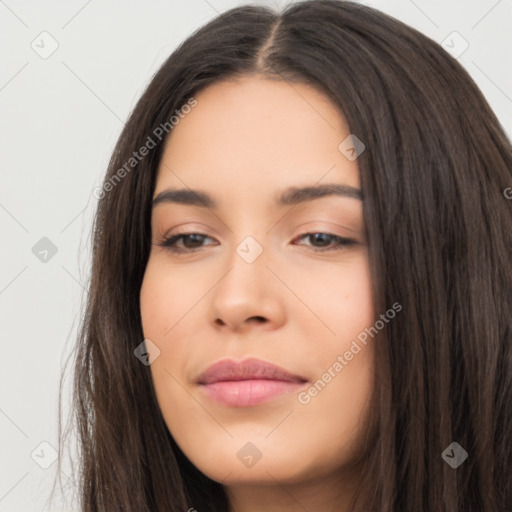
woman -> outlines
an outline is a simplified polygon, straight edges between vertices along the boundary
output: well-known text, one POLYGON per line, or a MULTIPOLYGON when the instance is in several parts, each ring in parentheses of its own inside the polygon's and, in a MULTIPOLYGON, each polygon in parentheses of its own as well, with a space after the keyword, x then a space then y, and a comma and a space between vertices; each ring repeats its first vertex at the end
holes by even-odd
POLYGON ((291 5, 280 13, 252 5, 229 10, 193 34, 162 65, 133 111, 118 142, 101 190, 94 230, 92 279, 77 350, 74 404, 81 450, 79 489, 82 510, 184 511, 314 510, 335 511, 453 511, 490 512, 512 510, 512 412, 511 293, 512 203, 505 192, 512 183, 512 149, 503 129, 468 73, 441 46, 404 24, 367 6, 332 0, 313 0, 291 5))

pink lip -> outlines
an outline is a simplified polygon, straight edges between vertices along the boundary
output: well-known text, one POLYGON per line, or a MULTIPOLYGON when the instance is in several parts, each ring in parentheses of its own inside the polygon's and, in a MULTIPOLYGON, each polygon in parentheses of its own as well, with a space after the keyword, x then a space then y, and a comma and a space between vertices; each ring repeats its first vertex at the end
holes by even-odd
POLYGON ((238 363, 232 360, 222 360, 212 365, 198 377, 197 382, 211 399, 227 405, 242 407, 255 405, 266 402, 279 395, 290 393, 303 386, 307 379, 290 373, 282 368, 260 360, 251 358, 238 363))

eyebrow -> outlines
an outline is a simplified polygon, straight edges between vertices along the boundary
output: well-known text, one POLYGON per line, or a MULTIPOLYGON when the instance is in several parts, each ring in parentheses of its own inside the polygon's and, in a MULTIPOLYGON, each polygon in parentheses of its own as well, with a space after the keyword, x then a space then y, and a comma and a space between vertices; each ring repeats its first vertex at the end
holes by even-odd
MULTIPOLYGON (((305 187, 289 187, 276 197, 275 201, 278 206, 284 206, 293 205, 333 195, 338 196, 363 200, 363 197, 361 189, 347 185, 339 184, 325 184, 305 187)), ((207 193, 201 190, 185 189, 166 189, 158 194, 152 201, 152 207, 165 203, 172 203, 216 209, 219 204, 207 193)))

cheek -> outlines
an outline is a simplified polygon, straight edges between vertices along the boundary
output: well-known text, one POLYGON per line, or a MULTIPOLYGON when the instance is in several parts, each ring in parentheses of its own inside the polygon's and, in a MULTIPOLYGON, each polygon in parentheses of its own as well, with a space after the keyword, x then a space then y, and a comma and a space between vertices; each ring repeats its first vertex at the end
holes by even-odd
POLYGON ((150 258, 146 270, 140 292, 140 306, 143 331, 146 338, 158 340, 164 340, 172 336, 172 330, 176 323, 187 314, 191 307, 201 299, 199 287, 194 288, 194 284, 179 271, 170 271, 165 264, 158 260, 150 258))
POLYGON ((318 343, 310 345, 322 356, 323 365, 329 361, 325 358, 331 358, 333 353, 348 349, 352 339, 375 321, 375 312, 368 260, 365 254, 358 254, 344 264, 338 267, 318 265, 314 271, 304 272, 307 277, 294 286, 296 290, 300 290, 300 296, 312 315, 304 308, 304 313, 300 321, 304 327, 308 323, 320 333, 322 342, 320 351, 318 343))
POLYGON ((308 331, 321 333, 315 343, 310 342, 303 356, 312 363, 315 370, 311 385, 297 396, 295 408, 288 429, 282 431, 282 443, 289 436, 302 446, 306 446, 303 450, 304 465, 297 465, 297 471, 305 473, 315 470, 318 474, 327 473, 346 464, 359 455, 364 448, 361 443, 374 387, 374 343, 379 341, 368 336, 366 330, 376 322, 368 265, 365 259, 351 265, 349 271, 341 272, 333 279, 332 273, 327 273, 322 281, 325 286, 315 288, 311 283, 309 290, 305 289, 304 293, 312 310, 317 311, 324 325, 310 314, 308 322, 301 324, 306 332, 306 323, 318 326, 308 331))
POLYGON ((333 282, 332 275, 321 292, 311 290, 307 296, 312 300, 316 295, 315 306, 324 323, 330 330, 324 329, 320 342, 310 345, 308 359, 315 362, 316 375, 310 387, 296 397, 299 404, 297 418, 302 417, 302 425, 297 424, 298 429, 306 426, 316 433, 308 439, 308 451, 311 455, 316 454, 316 463, 327 468, 332 468, 357 455, 361 447, 358 441, 365 424, 374 387, 374 344, 378 342, 378 337, 372 337, 366 332, 376 321, 369 271, 366 259, 357 264, 351 265, 351 272, 346 272, 333 282))

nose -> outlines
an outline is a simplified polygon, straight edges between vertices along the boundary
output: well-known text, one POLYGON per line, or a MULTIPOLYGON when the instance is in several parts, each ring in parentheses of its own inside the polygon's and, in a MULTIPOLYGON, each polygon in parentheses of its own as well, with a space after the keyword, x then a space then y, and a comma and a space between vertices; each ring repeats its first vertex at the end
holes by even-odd
POLYGON ((285 322, 285 310, 284 305, 286 288, 268 267, 268 261, 264 252, 254 261, 249 263, 236 253, 230 258, 225 272, 213 289, 210 300, 210 317, 216 328, 228 331, 241 331, 254 328, 258 326, 266 330, 271 330, 277 328, 285 322))

